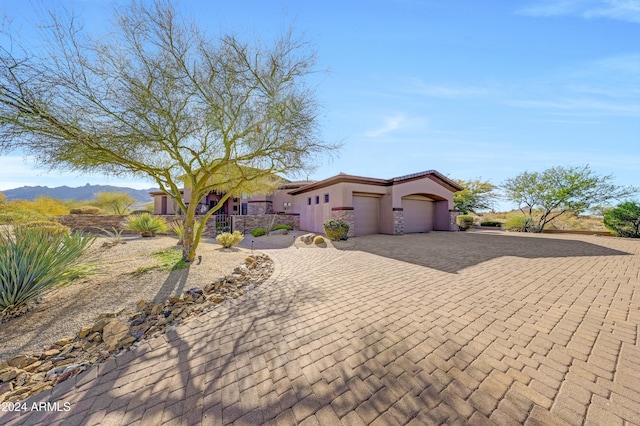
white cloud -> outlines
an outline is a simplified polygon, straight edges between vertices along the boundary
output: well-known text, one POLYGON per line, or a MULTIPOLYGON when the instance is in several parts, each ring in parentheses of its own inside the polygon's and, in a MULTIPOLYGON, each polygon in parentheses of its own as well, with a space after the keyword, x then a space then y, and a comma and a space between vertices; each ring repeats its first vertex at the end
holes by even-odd
POLYGON ((406 122, 406 118, 404 114, 397 114, 391 117, 387 117, 384 121, 384 124, 380 127, 376 129, 364 132, 367 137, 376 138, 386 135, 397 130, 406 122))
POLYGON ((532 5, 519 10, 519 14, 536 17, 565 16, 578 16, 585 19, 604 18, 625 21, 629 22, 640 23, 640 0, 541 0, 532 5))

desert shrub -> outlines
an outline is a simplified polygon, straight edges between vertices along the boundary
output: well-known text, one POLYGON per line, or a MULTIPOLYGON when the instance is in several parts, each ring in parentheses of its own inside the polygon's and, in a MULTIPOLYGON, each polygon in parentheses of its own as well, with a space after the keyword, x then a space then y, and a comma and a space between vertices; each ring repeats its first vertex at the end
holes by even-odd
POLYGON ((61 201, 53 199, 49 197, 38 197, 35 201, 23 200, 12 200, 0 203, 0 224, 17 224, 35 221, 44 221, 51 220, 55 215, 62 214, 66 214, 70 211, 61 201))
POLYGON ((316 244, 321 244, 325 242, 324 238, 321 236, 315 236, 313 240, 313 243, 316 244))
POLYGON ((126 214, 131 206, 135 204, 136 200, 128 194, 124 193, 106 192, 101 192, 96 195, 96 198, 90 202, 94 205, 105 211, 108 211, 114 214, 122 215, 126 214))
POLYGON ((628 201, 623 203, 612 209, 607 211, 604 216, 604 225, 618 236, 636 238, 640 238, 640 205, 635 202, 628 201))
POLYGON ((456 222, 458 226, 461 231, 465 231, 471 227, 474 223, 474 217, 470 215, 460 215, 456 217, 456 222))
POLYGON ((154 216, 147 214, 141 214, 143 215, 130 216, 125 228, 135 232, 140 232, 144 236, 154 236, 158 233, 163 233, 167 231, 167 226, 166 222, 162 217, 154 216))
POLYGON ((103 243, 103 246, 111 246, 119 244, 124 244, 125 242, 122 237, 123 229, 118 229, 114 227, 110 230, 103 228, 99 228, 111 241, 110 243, 108 242, 103 243))
POLYGON ((20 226, 30 228, 39 228, 45 230, 49 234, 53 235, 58 234, 70 234, 72 229, 60 223, 51 221, 33 221, 20 226))
POLYGON ((480 223, 481 226, 500 227, 502 226, 502 222, 494 221, 485 221, 480 223))
POLYGON ((0 212, 0 225, 5 224, 19 224, 26 223, 34 221, 44 221, 48 218, 35 212, 29 210, 25 210, 9 211, 4 210, 0 212))
POLYGON ((239 231, 235 231, 231 233, 226 232, 216 236, 216 240, 225 248, 229 248, 234 246, 241 242, 245 238, 239 231))
POLYGON ((99 207, 91 206, 83 206, 79 207, 70 209, 70 214, 85 214, 92 215, 99 214, 101 213, 101 209, 99 207))
POLYGON ((533 232, 535 225, 529 217, 522 215, 517 215, 513 216, 509 216, 503 227, 508 231, 527 232, 533 232))
POLYGON ((339 220, 332 219, 324 222, 323 225, 326 236, 331 240, 342 240, 346 239, 349 231, 349 225, 343 221, 339 220))
MULTIPOLYGON (((178 245, 183 245, 184 229, 184 222, 180 220, 181 221, 174 221, 169 223, 168 225, 172 232, 176 234, 179 238, 178 245)), ((194 221, 194 234, 197 233, 202 223, 202 222, 198 221, 194 221)), ((148 214, 147 212, 142 214, 148 214)))
POLYGON ((275 225, 272 230, 278 230, 282 229, 289 230, 289 231, 293 229, 290 225, 284 224, 277 224, 279 225, 275 225))
POLYGON ((6 314, 25 305, 39 297, 44 291, 64 282, 75 272, 72 266, 76 264, 79 257, 95 240, 91 237, 86 237, 82 234, 57 233, 53 234, 46 228, 18 226, 12 230, 0 230, 0 312, 6 314))
POLYGON ((255 228, 251 233, 254 237, 258 237, 262 236, 266 234, 266 232, 264 228, 255 228))

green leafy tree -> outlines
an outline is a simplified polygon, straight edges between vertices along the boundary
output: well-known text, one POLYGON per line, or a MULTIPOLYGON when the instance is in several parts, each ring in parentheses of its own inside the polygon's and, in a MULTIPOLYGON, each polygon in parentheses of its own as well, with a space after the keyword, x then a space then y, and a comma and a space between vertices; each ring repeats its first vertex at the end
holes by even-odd
POLYGON ((119 215, 126 214, 131 206, 137 201, 128 194, 124 193, 101 192, 97 194, 95 199, 92 204, 104 210, 110 211, 119 215))
MULTIPOLYGON (((289 33, 277 38, 273 43, 245 42, 232 35, 210 37, 193 22, 180 17, 170 1, 158 0, 151 2, 133 0, 130 6, 116 10, 114 23, 105 34, 88 36, 76 17, 62 18, 53 14, 40 28, 44 31, 42 47, 31 41, 22 49, 7 25, 3 35, 9 42, 0 46, 0 152, 18 149, 37 158, 43 166, 117 175, 145 176, 152 179, 176 204, 184 214, 184 260, 193 261, 203 228, 194 232, 195 213, 200 201, 212 190, 227 191, 218 204, 219 209, 229 197, 245 192, 267 192, 273 188, 275 180, 268 178, 278 174, 296 175, 308 171, 316 155, 328 152, 336 146, 320 141, 317 129, 317 105, 315 92, 307 83, 309 75, 315 72, 315 55, 306 43, 297 40, 289 33), (190 189, 185 201, 180 194, 182 185, 190 189)), ((215 207, 202 218, 203 222, 216 211, 215 207)))
POLYGON ((545 226, 565 213, 572 213, 579 215, 593 207, 607 203, 612 200, 623 198, 639 190, 633 187, 623 187, 612 184, 612 175, 600 176, 591 170, 589 165, 579 167, 554 167, 541 172, 525 172, 513 178, 506 180, 502 187, 507 199, 517 204, 522 213, 528 218, 526 231, 542 232, 545 226), (538 210, 536 214, 534 220, 534 210, 538 210))
POLYGON ((457 180, 455 181, 465 189, 459 191, 454 194, 454 203, 455 209, 466 215, 470 212, 475 213, 482 211, 491 210, 498 195, 496 191, 497 187, 488 181, 483 181, 479 179, 473 180, 457 180))
POLYGON ((619 236, 625 237, 640 238, 640 204, 632 201, 627 201, 608 211, 604 214, 604 225, 609 229, 615 232, 619 236))

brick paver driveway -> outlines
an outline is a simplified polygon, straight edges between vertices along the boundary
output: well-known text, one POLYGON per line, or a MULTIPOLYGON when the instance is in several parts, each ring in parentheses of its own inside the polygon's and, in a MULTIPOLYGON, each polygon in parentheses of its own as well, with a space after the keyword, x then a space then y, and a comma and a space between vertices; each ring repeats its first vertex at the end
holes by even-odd
POLYGON ((640 348, 639 343, 640 241, 588 236, 535 236, 492 233, 433 233, 422 235, 361 237, 342 244, 340 248, 292 248, 267 250, 277 263, 273 278, 258 289, 120 357, 27 401, 69 403, 70 412, 30 412, 17 417, 1 412, 0 423, 85 424, 299 424, 341 425, 381 424, 596 424, 605 425, 640 424, 640 348))

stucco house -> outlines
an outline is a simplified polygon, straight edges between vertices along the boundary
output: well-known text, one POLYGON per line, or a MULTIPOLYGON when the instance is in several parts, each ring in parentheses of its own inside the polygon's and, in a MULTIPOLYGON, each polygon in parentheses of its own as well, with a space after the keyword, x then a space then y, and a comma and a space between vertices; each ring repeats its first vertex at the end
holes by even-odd
MULTIPOLYGON (((341 174, 319 181, 285 182, 271 195, 253 194, 231 199, 220 209, 221 214, 243 215, 285 214, 299 216, 300 230, 323 233, 323 222, 329 219, 341 219, 350 224, 350 236, 359 236, 378 233, 387 234, 398 234, 424 232, 435 230, 447 231, 456 229, 453 194, 463 188, 455 182, 434 170, 421 172, 389 179, 383 179, 341 174)), ((156 214, 171 214, 176 210, 168 205, 166 193, 153 192, 156 214)), ((213 193, 201 201, 204 210, 215 205, 222 195, 213 193)))

